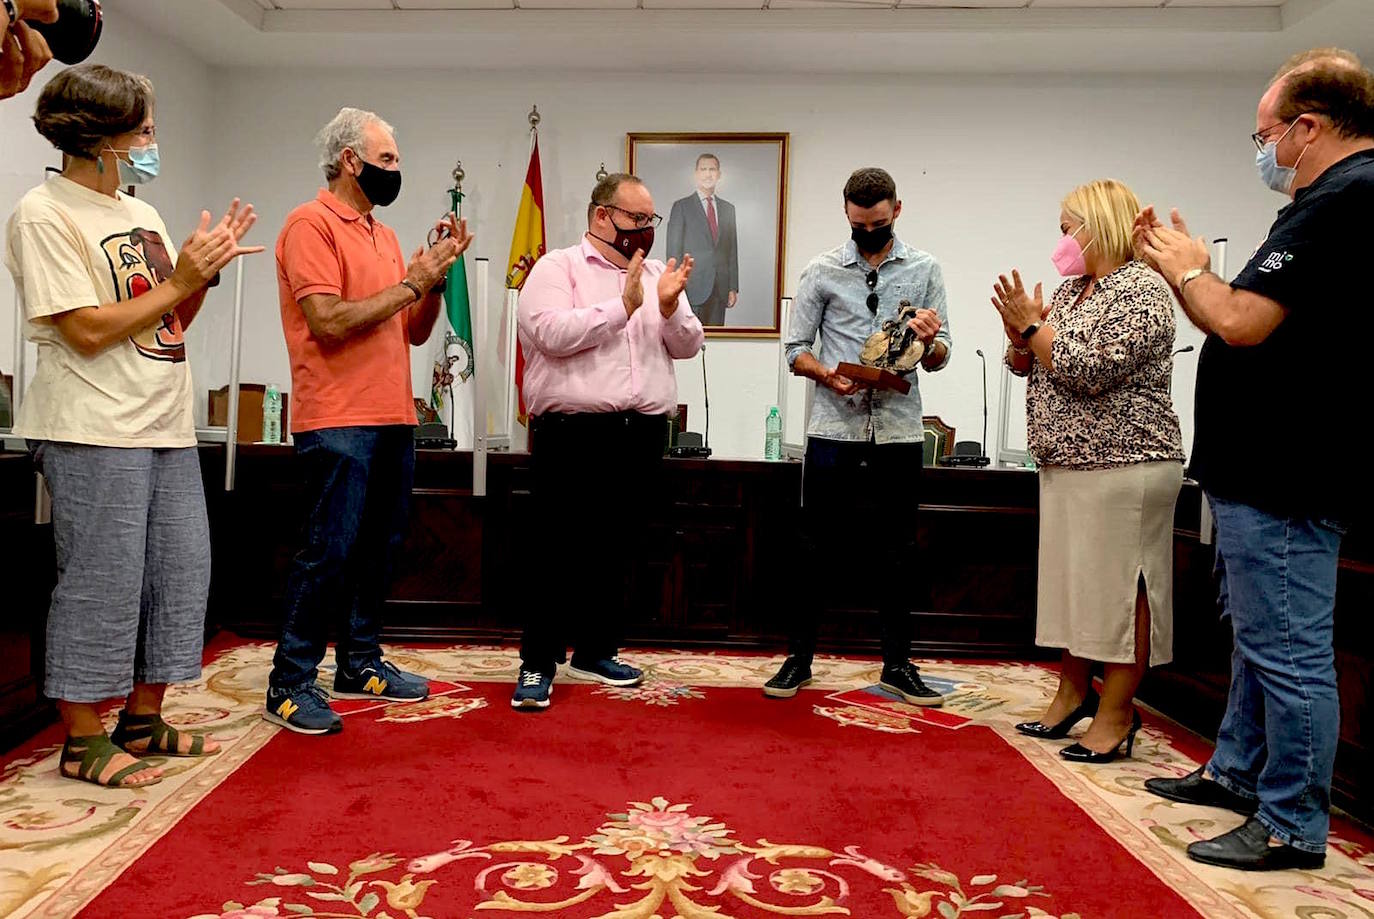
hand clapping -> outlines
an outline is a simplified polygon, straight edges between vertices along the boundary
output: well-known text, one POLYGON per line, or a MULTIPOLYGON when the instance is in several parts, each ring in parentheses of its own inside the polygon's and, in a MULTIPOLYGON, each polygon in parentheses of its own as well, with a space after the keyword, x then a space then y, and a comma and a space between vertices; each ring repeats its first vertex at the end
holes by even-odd
POLYGON ((475 236, 467 230, 466 218, 455 220, 453 214, 448 214, 434 225, 428 237, 431 243, 428 248, 420 247, 412 255, 407 267, 406 280, 422 291, 428 292, 437 285, 446 275, 450 266, 469 248, 475 236))
POLYGON ((238 243, 257 220, 252 205, 240 207, 240 200, 235 198, 221 219, 212 226, 210 211, 203 211, 197 229, 187 238, 180 252, 171 280, 181 286, 189 294, 206 286, 226 266, 237 257, 264 251, 263 246, 243 247, 238 243))
POLYGON ((1177 209, 1170 210, 1171 227, 1166 227, 1157 218, 1152 207, 1147 207, 1138 216, 1133 227, 1133 241, 1143 257, 1177 292, 1183 276, 1194 268, 1210 269, 1210 249, 1204 237, 1193 238, 1177 209))
POLYGON ((665 319, 671 317, 679 306, 680 298, 694 267, 694 258, 689 254, 685 254, 680 264, 673 258, 669 258, 664 272, 660 277, 657 285, 660 310, 665 319))
POLYGON ((1001 316, 1005 327, 1010 331, 1015 330, 1019 342, 1020 334, 1032 324, 1043 321, 1048 315, 1049 311, 1044 304, 1042 283, 1036 284, 1033 296, 1027 294, 1018 270, 1012 270, 1012 281, 1002 274, 994 285, 994 295, 991 301, 1001 316))

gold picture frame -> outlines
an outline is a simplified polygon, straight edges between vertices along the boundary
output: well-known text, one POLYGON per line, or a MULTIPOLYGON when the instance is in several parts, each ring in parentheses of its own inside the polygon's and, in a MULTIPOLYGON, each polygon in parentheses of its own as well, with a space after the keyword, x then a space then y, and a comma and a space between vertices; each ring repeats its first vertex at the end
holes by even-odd
POLYGON ((702 319, 707 335, 716 338, 777 338, 780 330, 786 226, 790 133, 752 132, 627 133, 626 171, 643 179, 664 219, 648 257, 664 259, 678 256, 680 250, 693 255, 697 265, 687 291, 693 309, 702 319), (713 158, 719 183, 707 194, 710 180, 699 178, 713 158), (750 230, 762 224, 767 231, 750 230))

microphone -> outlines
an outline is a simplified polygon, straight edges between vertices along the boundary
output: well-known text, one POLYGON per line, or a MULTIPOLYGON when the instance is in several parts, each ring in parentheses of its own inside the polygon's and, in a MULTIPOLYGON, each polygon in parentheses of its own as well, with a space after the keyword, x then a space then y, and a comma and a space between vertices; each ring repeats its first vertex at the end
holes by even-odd
POLYGON ((1173 352, 1173 356, 1193 352, 1196 348, 1191 344, 1184 347, 1173 352))
POLYGON ((991 462, 985 451, 988 410, 986 357, 981 349, 975 349, 982 362, 983 382, 983 438, 981 442, 963 441, 955 443, 953 455, 937 457, 936 463, 940 466, 975 467, 987 467, 991 462))
POLYGON ((987 430, 988 408, 987 389, 986 384, 987 376, 986 359, 982 349, 976 349, 976 353, 980 358, 982 365, 983 391, 983 426, 982 439, 980 443, 980 455, 986 457, 986 436, 987 430))
POLYGON ((703 342, 701 349, 703 380, 703 392, 705 408, 705 433, 704 438, 693 432, 679 432, 677 444, 671 447, 668 452, 670 456, 681 458, 709 458, 711 454, 709 443, 709 388, 707 384, 707 369, 705 355, 706 346, 703 342))
POLYGON ((709 437, 710 414, 709 407, 709 388, 707 382, 707 365, 705 356, 706 346, 704 340, 700 348, 703 377, 704 417, 705 422, 703 448, 705 456, 710 456, 709 437))

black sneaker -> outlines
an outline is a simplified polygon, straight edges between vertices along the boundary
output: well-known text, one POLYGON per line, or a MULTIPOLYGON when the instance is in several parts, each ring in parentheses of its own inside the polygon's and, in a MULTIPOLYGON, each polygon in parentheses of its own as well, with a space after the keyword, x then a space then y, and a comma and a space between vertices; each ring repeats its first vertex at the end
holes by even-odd
POLYGON ((805 661, 795 656, 789 656, 785 660, 774 677, 764 683, 763 694, 770 698, 790 698, 795 696, 800 688, 811 683, 813 678, 809 661, 805 661))
POLYGON ((552 691, 553 679, 552 675, 521 666, 518 676, 517 685, 511 701, 512 708, 541 710, 549 707, 552 691))
POLYGON ((1204 775, 1205 767, 1200 767, 1183 778, 1153 778, 1145 781, 1144 786, 1147 791, 1170 800, 1195 805, 1228 809, 1244 816, 1252 816, 1258 809, 1258 801, 1235 793, 1204 775))
POLYGON ((1324 866, 1325 854, 1307 852, 1288 845, 1270 845, 1270 831, 1254 816, 1236 829, 1213 839, 1196 842, 1187 847, 1187 855, 1192 859, 1206 864, 1248 871, 1270 871, 1296 869, 1317 870, 1324 866))
POLYGON ((943 705, 944 695, 928 687, 919 677, 918 668, 908 662, 895 665, 885 666, 880 677, 879 687, 911 704, 936 707, 943 705))
POLYGON ((640 684, 644 678, 644 671, 625 663, 617 656, 600 660, 588 661, 574 655, 568 666, 567 672, 569 676, 583 680, 596 682, 615 687, 632 687, 640 684))

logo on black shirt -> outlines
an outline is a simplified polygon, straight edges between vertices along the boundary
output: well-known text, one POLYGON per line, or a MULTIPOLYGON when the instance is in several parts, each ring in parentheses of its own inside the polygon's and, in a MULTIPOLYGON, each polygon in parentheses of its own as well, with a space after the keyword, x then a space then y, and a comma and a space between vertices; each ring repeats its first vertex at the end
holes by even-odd
POLYGON ((1280 269, 1293 258, 1292 254, 1280 251, 1274 251, 1268 255, 1258 269, 1260 272, 1271 273, 1280 269))

